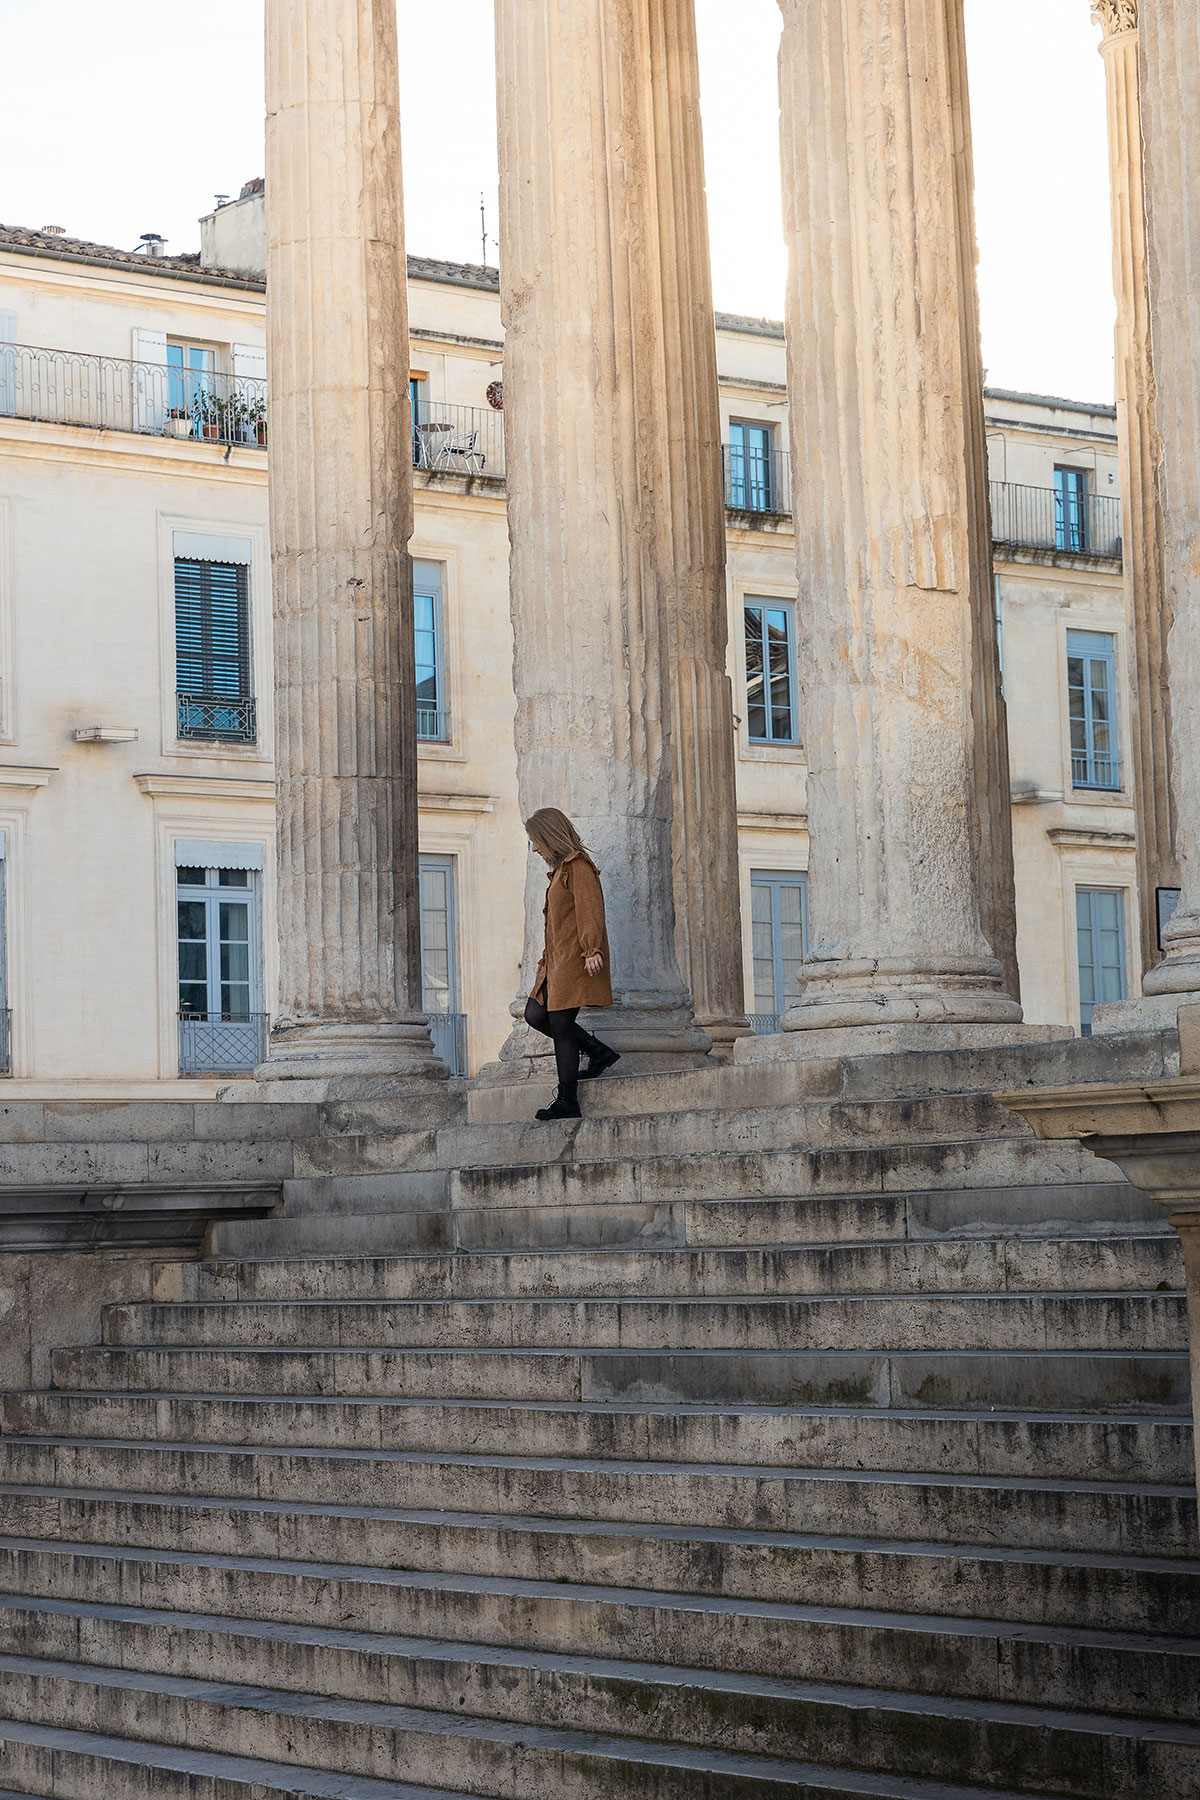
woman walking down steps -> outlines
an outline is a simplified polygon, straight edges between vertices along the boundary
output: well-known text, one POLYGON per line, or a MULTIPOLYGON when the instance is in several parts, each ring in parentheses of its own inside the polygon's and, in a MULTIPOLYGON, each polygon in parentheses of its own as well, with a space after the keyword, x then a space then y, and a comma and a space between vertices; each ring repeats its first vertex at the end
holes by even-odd
POLYGON ((603 893, 599 871, 570 820, 558 808, 542 808, 527 819, 525 827, 533 847, 550 867, 545 908, 545 945, 524 1017, 529 1025, 554 1041, 558 1086, 553 1104, 536 1112, 538 1120, 581 1117, 577 1089, 578 1079, 598 1076, 619 1061, 619 1054, 576 1024, 579 1008, 612 1006, 612 995, 603 893), (580 1070, 580 1051, 588 1056, 587 1066, 580 1070))

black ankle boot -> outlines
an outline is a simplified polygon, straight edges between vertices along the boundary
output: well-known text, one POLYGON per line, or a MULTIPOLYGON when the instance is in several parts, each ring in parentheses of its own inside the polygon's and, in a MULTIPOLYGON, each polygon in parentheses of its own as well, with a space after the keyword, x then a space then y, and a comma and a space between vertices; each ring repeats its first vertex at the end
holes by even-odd
POLYGON ((620 1054, 593 1035, 588 1034, 588 1041, 584 1048, 587 1062, 580 1072, 581 1079, 592 1079, 602 1074, 620 1060, 620 1054))
POLYGON ((535 1116, 537 1120, 544 1121, 562 1119, 576 1119, 581 1117, 577 1091, 577 1083, 559 1083, 555 1100, 550 1107, 538 1109, 535 1116))

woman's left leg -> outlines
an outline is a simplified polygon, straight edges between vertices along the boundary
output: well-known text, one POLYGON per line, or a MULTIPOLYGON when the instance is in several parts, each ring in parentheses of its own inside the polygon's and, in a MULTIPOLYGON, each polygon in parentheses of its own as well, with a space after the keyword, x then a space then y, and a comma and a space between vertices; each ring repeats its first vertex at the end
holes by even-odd
POLYGON ((572 1087, 578 1082, 582 1032, 578 1030, 576 1023, 578 1008, 552 1010, 546 1013, 546 1030, 551 1037, 554 1045, 557 1074, 560 1087, 572 1087))

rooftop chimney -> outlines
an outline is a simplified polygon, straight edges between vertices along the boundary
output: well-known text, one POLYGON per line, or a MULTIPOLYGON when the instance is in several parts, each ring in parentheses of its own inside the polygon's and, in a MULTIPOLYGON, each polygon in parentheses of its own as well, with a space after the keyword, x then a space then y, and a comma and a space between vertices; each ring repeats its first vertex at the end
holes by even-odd
POLYGON ((65 235, 65 228, 59 225, 48 224, 41 228, 42 234, 54 236, 65 235))
POLYGON ((162 235, 155 232, 142 233, 138 248, 148 256, 153 257, 160 257, 163 253, 163 247, 166 241, 162 235))

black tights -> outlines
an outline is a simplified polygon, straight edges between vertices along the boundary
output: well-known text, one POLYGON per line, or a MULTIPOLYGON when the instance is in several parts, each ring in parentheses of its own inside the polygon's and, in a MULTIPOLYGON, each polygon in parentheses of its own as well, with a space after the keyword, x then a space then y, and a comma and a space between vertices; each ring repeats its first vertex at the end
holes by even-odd
POLYGON ((549 1011, 536 997, 531 996, 527 1002, 524 1017, 531 1027, 553 1040, 559 1085, 571 1085, 578 1081, 580 1052, 591 1047, 593 1039, 576 1023, 578 1008, 549 1011))

